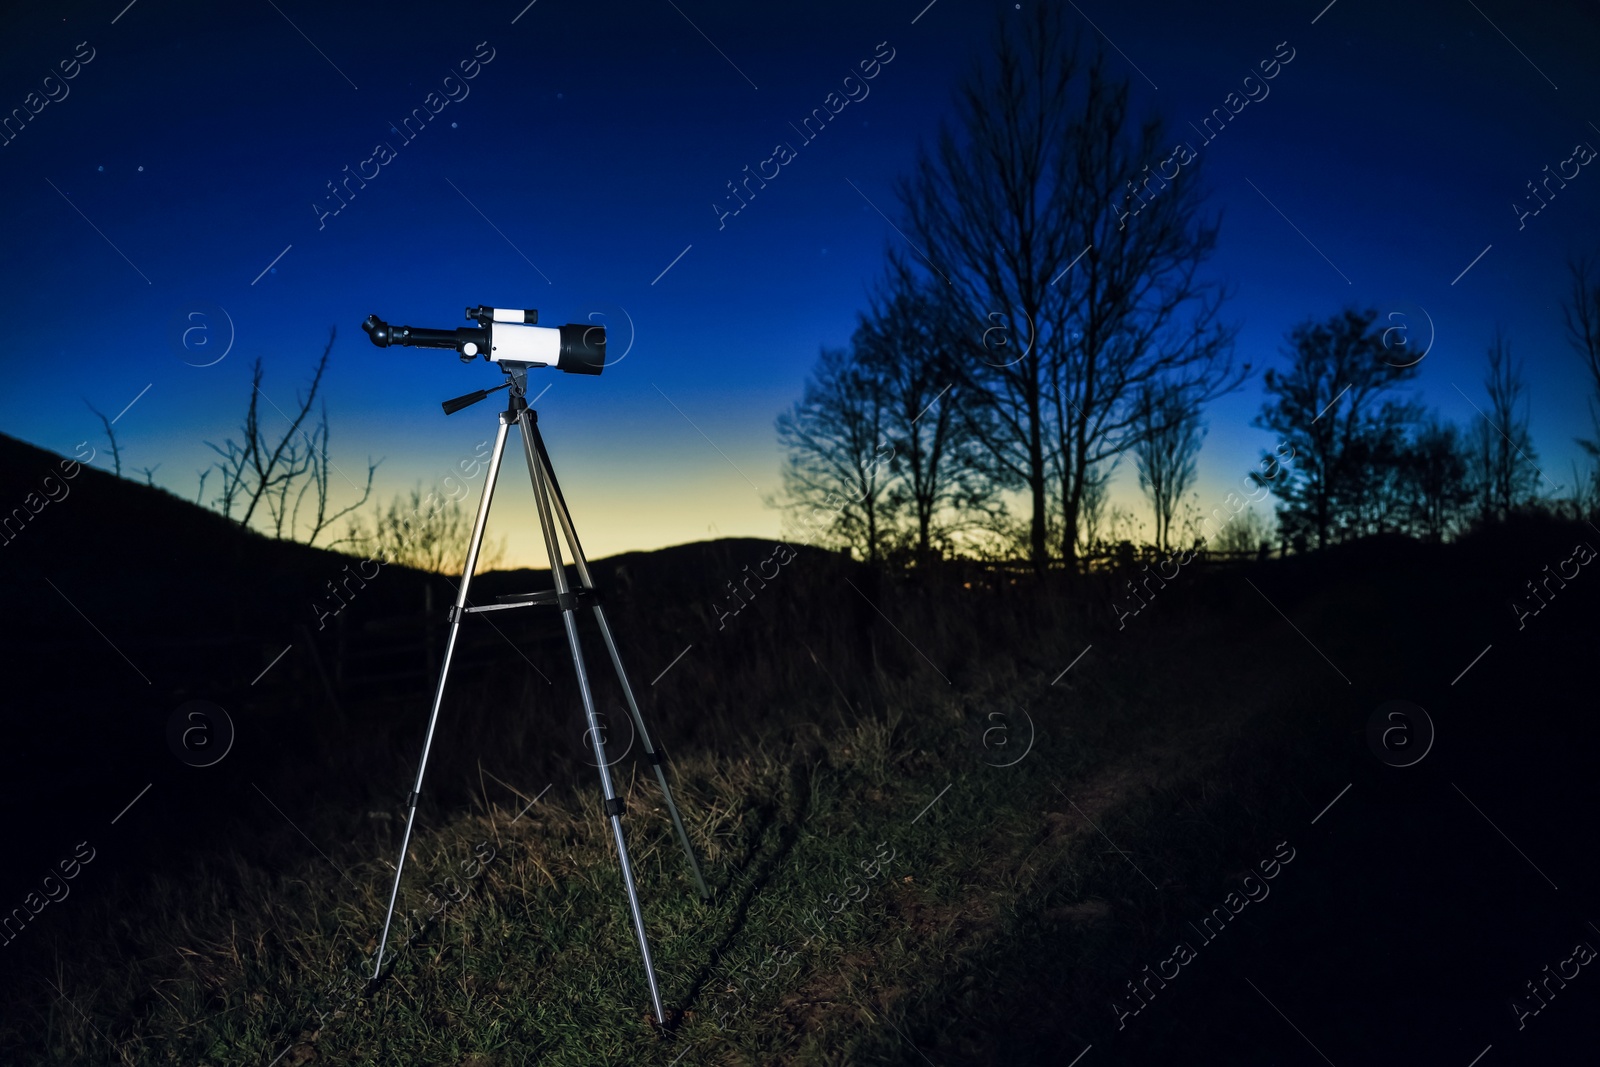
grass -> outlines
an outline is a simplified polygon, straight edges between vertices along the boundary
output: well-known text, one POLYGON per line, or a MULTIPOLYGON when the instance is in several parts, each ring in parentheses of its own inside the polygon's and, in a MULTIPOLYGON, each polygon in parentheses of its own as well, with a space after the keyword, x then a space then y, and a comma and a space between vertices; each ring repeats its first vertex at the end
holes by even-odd
MULTIPOLYGON (((1285 804, 1304 807, 1305 753, 1328 741, 1330 696, 1305 696, 1306 649, 1274 616, 1242 611, 1231 592, 1218 605, 1204 578, 1117 634, 1046 589, 929 579, 862 587, 904 633, 863 617, 843 626, 834 565, 815 559, 808 578, 785 572, 785 586, 673 678, 680 701, 704 713, 694 730, 669 717, 675 789, 715 897, 699 901, 652 778, 625 759, 615 770, 669 1025, 656 1028, 592 767, 559 767, 555 786, 534 804, 447 761, 449 809, 423 804, 384 980, 369 989, 365 973, 385 907, 400 822, 379 818, 324 858, 267 864, 241 847, 197 855, 186 868, 126 881, 117 894, 71 913, 69 931, 29 966, 62 995, 7 1013, 0 1035, 8 1063, 236 1064, 418 1063, 481 1067, 528 1063, 857 1064, 1064 1062, 1114 1021, 1104 1003, 1184 918, 1214 904, 1238 869, 1271 852, 1285 804), (1235 622, 1228 629, 1196 624, 1192 593, 1235 622), (1096 649, 1056 686, 1049 682, 1092 639, 1096 649)), ((664 664, 682 644, 683 620, 668 620, 666 637, 623 633, 664 664)), ((537 738, 472 733, 472 748, 516 755, 537 738)))

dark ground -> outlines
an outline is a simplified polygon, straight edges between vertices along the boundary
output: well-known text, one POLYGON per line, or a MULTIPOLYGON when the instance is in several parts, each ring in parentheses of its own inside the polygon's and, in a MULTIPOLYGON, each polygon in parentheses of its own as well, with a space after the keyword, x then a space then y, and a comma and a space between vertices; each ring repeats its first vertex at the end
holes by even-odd
MULTIPOLYGON (((937 670, 980 736, 1000 678, 1031 678, 1040 752, 997 792, 1016 839, 1052 845, 1070 819, 1077 866, 1006 905, 1007 873, 970 879, 987 904, 955 894, 945 926, 992 911, 991 929, 894 994, 900 1037, 773 1056, 772 1062, 962 1063, 1531 1064, 1590 1059, 1600 982, 1586 965, 1520 1027, 1509 1002, 1585 942, 1599 948, 1595 667, 1600 581, 1585 568, 1521 631, 1508 604, 1526 582, 1600 535, 1584 525, 1529 520, 1439 548, 1386 540, 1251 566, 1193 566, 1118 632, 1106 577, 1073 591, 956 568, 895 577, 813 552, 721 632, 711 605, 725 582, 772 551, 765 542, 725 541, 620 557, 597 568, 651 722, 670 751, 732 762, 814 725, 826 743, 858 714, 890 713, 937 670), (1437 736, 1419 763, 1387 767, 1368 742, 1368 718, 1396 698, 1425 708, 1437 736), (1295 857, 1211 944, 1191 929, 1285 840, 1295 857), (1135 1015, 1126 985, 1184 941, 1197 955, 1135 1015), (645 685, 691 642, 669 688, 645 685), (1093 647, 1055 687, 1051 680, 1087 644, 1093 647)), ((5 1063, 62 1062, 30 1020, 61 1010, 50 987, 126 941, 129 926, 172 924, 151 885, 180 883, 218 856, 283 870, 313 861, 314 837, 344 858, 393 847, 388 820, 409 785, 431 688, 425 647, 357 662, 353 650, 403 641, 383 620, 415 615, 431 580, 439 615, 452 594, 442 580, 390 568, 358 592, 335 626, 318 633, 313 601, 348 560, 250 535, 169 495, 87 469, 0 551, 0 638, 8 652, 3 755, 8 835, 0 908, 16 908, 82 840, 95 850, 63 901, 46 906, 0 954, 5 1063), (197 697, 224 706, 238 732, 226 760, 206 769, 183 765, 166 740, 173 709, 197 697)), ((479 769, 533 792, 547 780, 591 789, 562 640, 550 623, 527 620, 481 636, 456 679, 422 817, 454 819, 484 787, 479 769)), ((0 437, 0 504, 19 504, 56 460, 48 454, 0 437)), ((880 933, 915 945, 929 914, 895 897, 880 933)), ((485 577, 474 600, 542 585, 528 572, 485 577)), ((791 1025, 832 1035, 833 1017, 791 1025)), ((908 746, 939 743, 910 726, 908 746)))

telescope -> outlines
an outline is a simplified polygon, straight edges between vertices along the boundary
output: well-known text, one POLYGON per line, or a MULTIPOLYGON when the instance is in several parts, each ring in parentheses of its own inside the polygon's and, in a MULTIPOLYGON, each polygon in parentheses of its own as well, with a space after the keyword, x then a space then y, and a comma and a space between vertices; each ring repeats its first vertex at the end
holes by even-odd
POLYGON ((532 607, 557 607, 562 615, 588 729, 585 734, 592 747, 601 782, 605 816, 609 820, 638 945, 657 1022, 667 1024, 622 823, 627 806, 613 779, 577 625, 580 609, 593 614, 647 761, 652 765, 671 820, 703 900, 711 896, 666 776, 664 755, 651 740, 568 508, 527 395, 529 369, 550 366, 569 373, 599 375, 605 365, 606 337, 604 326, 569 324, 554 328, 537 326, 537 310, 467 307, 466 318, 477 325, 451 330, 393 326, 370 314, 362 326, 377 347, 396 345, 455 350, 464 363, 481 357, 498 365, 507 381, 491 390, 480 390, 442 403, 447 415, 485 399, 489 392, 508 387, 507 409, 502 412, 454 606, 448 616, 449 628, 417 773, 405 803, 408 811, 386 915, 373 964, 373 981, 380 979, 432 742, 438 722, 460 626, 469 615, 532 607), (498 480, 510 428, 517 426, 528 466, 554 589, 499 597, 497 603, 470 603, 467 593, 477 567, 494 489, 498 480), (577 579, 570 581, 561 545, 564 537, 577 579))
POLYGON ((554 367, 568 373, 600 375, 605 365, 606 345, 605 327, 595 324, 568 324, 557 327, 538 327, 538 310, 479 307, 466 307, 466 318, 477 323, 477 327, 438 329, 390 325, 372 313, 361 326, 377 347, 401 346, 455 350, 464 363, 479 357, 507 366, 554 367))

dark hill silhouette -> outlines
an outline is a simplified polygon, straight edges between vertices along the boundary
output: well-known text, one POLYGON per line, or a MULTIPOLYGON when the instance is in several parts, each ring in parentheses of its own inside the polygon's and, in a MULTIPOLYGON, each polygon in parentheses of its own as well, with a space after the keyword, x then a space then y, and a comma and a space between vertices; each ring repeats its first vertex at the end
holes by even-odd
MULTIPOLYGON (((52 605, 37 596, 44 576, 55 582, 88 618, 121 643, 155 649, 174 642, 277 641, 289 628, 318 620, 312 605, 353 557, 264 536, 162 489, 139 484, 92 467, 82 467, 63 500, 46 503, 1 550, 8 565, 0 570, 0 589, 11 603, 32 600, 43 615, 8 614, 0 623, 0 637, 26 642, 31 635, 70 633, 76 613, 57 595, 52 605), (160 633, 150 632, 151 606, 162 605, 160 633)), ((619 566, 628 574, 625 584, 649 589, 668 599, 707 598, 713 591, 702 584, 718 565, 768 555, 773 541, 730 538, 594 560, 597 581, 609 586, 619 566)), ((6 514, 29 512, 23 501, 32 493, 42 500, 45 476, 57 475, 65 458, 0 433, 0 500, 8 504, 6 514)), ((409 610, 427 575, 388 566, 359 596, 389 610, 409 610)), ((480 580, 481 600, 519 589, 529 580, 547 581, 547 571, 519 570, 489 574, 480 580)))
MULTIPOLYGON (((248 800, 254 782, 267 794, 312 794, 326 806, 388 808, 407 790, 436 676, 438 653, 459 576, 438 576, 388 564, 362 584, 358 558, 261 535, 166 491, 82 465, 71 480, 61 479, 61 456, 0 434, 0 500, 21 509, 0 552, 1 638, 13 663, 1 768, 10 789, 46 814, 20 826, 19 849, 46 857, 83 826, 104 824, 146 784, 169 791, 193 790, 196 832, 223 832, 233 817, 211 792, 221 778, 248 800), (226 761, 213 770, 183 767, 169 751, 164 726, 176 707, 190 699, 212 700, 229 712, 238 736, 226 761), (344 610, 323 615, 336 603, 327 586, 347 581, 344 610)), ((583 753, 564 638, 552 610, 533 609, 468 620, 453 677, 444 731, 494 748, 507 727, 533 732, 528 773, 550 773, 583 753)), ((719 585, 773 552, 774 542, 731 538, 591 561, 596 580, 609 598, 636 686, 644 687, 680 648, 676 634, 657 643, 653 615, 670 610, 672 631, 714 628, 719 585)), ((551 586, 547 569, 480 574, 471 590, 473 603, 551 586)), ((467 772, 450 761, 473 749, 446 743, 436 757, 439 801, 459 802, 467 772)), ((137 846, 180 857, 194 839, 160 827, 137 846)), ((589 651, 591 669, 603 665, 597 646, 589 651)), ((261 828, 269 838, 286 827, 261 828)))

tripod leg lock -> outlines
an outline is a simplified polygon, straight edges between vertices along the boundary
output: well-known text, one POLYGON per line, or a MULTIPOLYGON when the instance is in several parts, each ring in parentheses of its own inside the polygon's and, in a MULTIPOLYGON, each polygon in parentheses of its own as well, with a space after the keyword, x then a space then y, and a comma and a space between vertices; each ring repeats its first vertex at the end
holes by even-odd
POLYGON ((410 810, 415 808, 420 797, 420 792, 413 790, 408 795, 406 799, 406 808, 410 810))
POLYGON ((607 817, 620 817, 625 812, 625 801, 619 797, 606 798, 604 806, 607 817))
POLYGON ((594 608, 601 607, 599 589, 581 587, 555 593, 555 600, 560 610, 564 612, 574 611, 580 606, 584 605, 594 608))
POLYGON ((646 756, 649 763, 654 766, 659 766, 664 765, 667 761, 664 753, 658 750, 646 752, 646 756))

